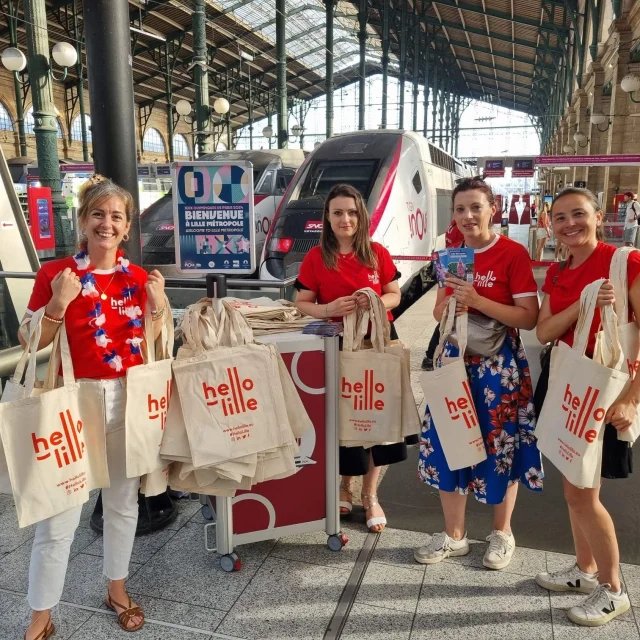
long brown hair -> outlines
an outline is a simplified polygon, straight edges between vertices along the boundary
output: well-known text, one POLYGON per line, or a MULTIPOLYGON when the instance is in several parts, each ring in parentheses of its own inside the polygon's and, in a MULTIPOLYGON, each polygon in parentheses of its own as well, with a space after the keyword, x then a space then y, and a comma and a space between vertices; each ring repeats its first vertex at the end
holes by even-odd
MULTIPOLYGON (((555 204, 562 197, 570 195, 578 195, 584 197, 589 202, 595 213, 602 212, 602 208, 598 199, 592 191, 584 188, 570 186, 563 189, 557 193, 552 202, 550 212, 551 221, 553 221, 552 211, 555 204)), ((596 239, 599 241, 604 241, 604 229, 602 225, 596 227, 596 239)))
POLYGON ((373 249, 369 235, 370 225, 369 215, 363 198, 359 191, 350 185, 346 184, 338 184, 331 189, 324 202, 323 223, 320 239, 320 243, 323 262, 327 269, 337 269, 338 264, 339 244, 330 224, 329 217, 329 206, 331 201, 338 197, 352 198, 355 202, 357 213, 357 228, 353 240, 353 249, 359 262, 364 266, 373 269, 377 269, 377 257, 373 249))

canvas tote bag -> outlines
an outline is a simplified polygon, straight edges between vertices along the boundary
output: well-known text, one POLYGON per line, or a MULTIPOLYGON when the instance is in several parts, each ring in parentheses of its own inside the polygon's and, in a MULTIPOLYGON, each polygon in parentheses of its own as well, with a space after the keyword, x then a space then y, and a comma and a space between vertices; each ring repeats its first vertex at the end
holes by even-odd
POLYGON ((605 337, 611 345, 612 361, 611 367, 584 356, 596 307, 597 294, 605 279, 600 279, 585 287, 581 295, 580 313, 576 327, 573 348, 562 341, 552 350, 548 391, 539 417, 535 434, 538 439, 538 448, 575 487, 598 488, 601 482, 602 443, 604 435, 604 420, 607 411, 629 380, 629 374, 619 370, 623 358, 617 328, 617 318, 614 310, 610 305, 601 309, 605 337))
POLYGON ((338 403, 339 409, 339 438, 343 446, 369 446, 373 443, 397 442, 401 439, 400 430, 402 415, 402 361, 395 354, 385 353, 385 348, 389 346, 389 327, 382 324, 379 314, 364 314, 358 324, 356 312, 343 317, 344 330, 343 349, 340 354, 339 367, 340 383, 338 403), (371 349, 361 349, 369 319, 371 323, 371 349))
MULTIPOLYGON (((199 313, 190 313, 189 317, 192 342, 189 346, 197 352, 193 357, 175 360, 172 366, 179 394, 194 467, 203 467, 278 447, 283 444, 272 387, 273 383, 272 369, 277 370, 277 364, 268 346, 255 344, 207 350, 198 342, 199 324, 208 321, 199 313)), ((230 322, 224 322, 233 343, 241 340, 230 322)), ((208 338, 213 339, 215 334, 210 333, 208 338)))
POLYGON ((139 477, 156 471, 166 466, 159 454, 171 397, 172 369, 172 358, 174 339, 173 321, 169 312, 169 302, 165 297, 165 309, 158 349, 154 338, 151 314, 148 304, 145 313, 145 349, 146 363, 127 369, 127 398, 125 414, 126 458, 126 473, 128 478, 139 477))
POLYGON ((434 363, 440 356, 448 336, 455 326, 459 342, 460 356, 456 358, 443 358, 443 365, 421 375, 420 383, 449 468, 455 470, 466 468, 486 460, 487 454, 464 362, 464 355, 467 339, 467 313, 455 317, 456 300, 452 297, 440 323, 441 339, 434 355, 434 363))
MULTIPOLYGON (((614 253, 610 268, 610 279, 615 289, 615 307, 618 323, 618 334, 623 356, 622 370, 630 375, 630 380, 621 393, 622 396, 627 392, 640 364, 640 330, 635 321, 629 322, 627 262, 629 254, 636 249, 629 247, 621 247, 614 253)), ((612 360, 611 348, 603 331, 597 333, 594 360, 603 364, 609 364, 612 360)), ((617 433, 618 440, 625 441, 632 443, 640 436, 640 410, 636 415, 634 422, 628 430, 617 433)))
POLYGON ((99 382, 75 381, 64 322, 59 328, 59 349, 63 374, 63 386, 34 395, 37 340, 33 337, 18 366, 19 371, 30 357, 25 377, 24 398, 0 404, 0 434, 4 447, 20 528, 53 516, 87 501, 91 490, 109 486, 106 450, 106 432, 103 389, 99 382))

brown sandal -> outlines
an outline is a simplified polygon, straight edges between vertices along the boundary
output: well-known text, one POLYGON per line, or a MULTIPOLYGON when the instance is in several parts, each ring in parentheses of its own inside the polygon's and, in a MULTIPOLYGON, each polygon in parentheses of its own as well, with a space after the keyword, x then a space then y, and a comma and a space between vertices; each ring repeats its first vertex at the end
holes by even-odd
POLYGON ((131 632, 139 631, 145 623, 144 614, 139 606, 131 606, 132 602, 129 596, 129 606, 128 608, 112 599, 109 593, 108 597, 105 601, 106 606, 112 611, 116 612, 119 625, 124 631, 131 632), (128 624, 131 620, 138 616, 142 616, 142 621, 137 626, 129 627, 128 624), (118 615, 116 607, 123 609, 118 615))
MULTIPOLYGON (((49 640, 55 633, 55 627, 53 623, 50 617, 47 624, 41 633, 32 640, 49 640)), ((24 633, 24 639, 26 640, 27 631, 24 633)))

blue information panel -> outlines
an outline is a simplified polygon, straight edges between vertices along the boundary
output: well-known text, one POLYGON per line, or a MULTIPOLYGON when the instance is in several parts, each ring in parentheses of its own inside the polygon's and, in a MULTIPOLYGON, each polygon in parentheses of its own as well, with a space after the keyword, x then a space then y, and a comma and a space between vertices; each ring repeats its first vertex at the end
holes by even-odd
POLYGON ((250 274, 256 270, 254 222, 253 166, 248 161, 227 161, 223 162, 193 162, 172 164, 174 224, 177 269, 182 272, 201 273, 250 274))

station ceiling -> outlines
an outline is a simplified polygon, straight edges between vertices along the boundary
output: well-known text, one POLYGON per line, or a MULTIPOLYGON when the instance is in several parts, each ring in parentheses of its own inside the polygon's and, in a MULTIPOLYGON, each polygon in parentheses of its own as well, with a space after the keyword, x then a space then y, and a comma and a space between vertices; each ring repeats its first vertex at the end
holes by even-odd
MULTIPOLYGON (((389 39, 389 73, 412 82, 417 69, 419 83, 424 83, 424 56, 428 46, 431 60, 449 78, 452 90, 466 97, 482 100, 537 116, 547 115, 550 105, 549 97, 563 74, 571 73, 576 27, 584 17, 578 14, 577 0, 366 0, 367 34, 366 76, 382 72, 384 3, 388 3, 389 39)), ((254 119, 263 117, 274 100, 276 85, 275 0, 207 0, 207 28, 211 98, 230 96, 232 125, 235 129, 248 123, 250 77, 254 119)), ((167 107, 167 76, 172 77, 173 103, 182 98, 195 102, 195 89, 190 70, 193 51, 191 0, 129 0, 136 102, 143 107, 167 107)), ((286 0, 287 91, 290 99, 307 100, 325 93, 325 7, 321 0, 286 0)), ((335 88, 359 80, 359 15, 361 0, 338 0, 335 4, 334 50, 335 88)), ((63 40, 75 42, 75 22, 82 38, 82 0, 47 0, 50 44, 63 40)), ((27 52, 22 1, 2 0, 0 7, 8 26, 0 29, 0 47, 11 45, 10 14, 17 5, 17 46, 27 52)), ((76 77, 71 69, 65 85, 72 86, 76 77)))

